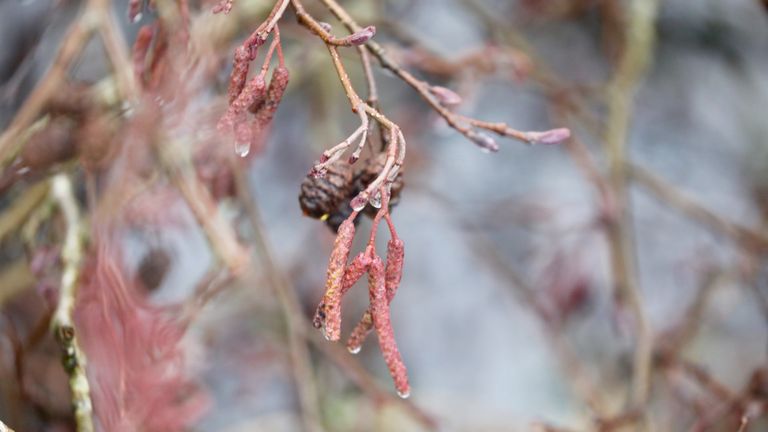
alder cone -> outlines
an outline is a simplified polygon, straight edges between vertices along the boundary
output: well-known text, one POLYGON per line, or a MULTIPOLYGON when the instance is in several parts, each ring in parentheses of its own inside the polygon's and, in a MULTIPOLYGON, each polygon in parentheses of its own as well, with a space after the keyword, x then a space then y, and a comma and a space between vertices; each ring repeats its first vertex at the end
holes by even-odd
POLYGON ((299 204, 304 214, 310 217, 319 219, 328 218, 338 210, 341 204, 348 200, 353 191, 353 176, 351 166, 345 161, 338 161, 327 166, 327 173, 321 177, 308 175, 301 184, 299 198, 299 204))

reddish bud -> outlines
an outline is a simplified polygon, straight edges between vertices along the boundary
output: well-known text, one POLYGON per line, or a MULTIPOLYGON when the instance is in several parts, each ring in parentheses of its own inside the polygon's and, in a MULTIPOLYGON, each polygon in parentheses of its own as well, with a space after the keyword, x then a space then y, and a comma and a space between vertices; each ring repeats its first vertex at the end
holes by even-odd
POLYGON ((526 138, 530 144, 557 144, 571 137, 571 131, 566 128, 559 128, 541 132, 526 132, 526 138))
POLYGON ((471 131, 465 135, 470 139, 470 140, 484 151, 489 152, 497 152, 499 149, 499 147, 495 140, 490 136, 486 134, 479 132, 471 131))
POLYGON ((453 107, 461 104, 462 100, 461 96, 456 93, 452 90, 445 87, 439 86, 431 86, 429 89, 431 94, 437 98, 440 104, 449 107, 453 107))
POLYGON ((356 46, 364 44, 374 36, 376 32, 375 26, 368 26, 348 36, 344 39, 345 44, 356 46))

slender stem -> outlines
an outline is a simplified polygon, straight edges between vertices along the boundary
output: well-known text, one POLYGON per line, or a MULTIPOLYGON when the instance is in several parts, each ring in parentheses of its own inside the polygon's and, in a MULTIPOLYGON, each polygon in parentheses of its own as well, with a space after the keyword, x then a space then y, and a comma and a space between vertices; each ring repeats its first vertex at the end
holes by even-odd
POLYGON ((629 21, 627 44, 609 88, 608 117, 605 144, 609 165, 609 176, 615 201, 614 216, 610 219, 607 229, 608 238, 611 250, 611 261, 617 300, 629 305, 636 319, 637 337, 633 368, 631 402, 637 406, 644 406, 647 401, 650 384, 652 353, 652 338, 651 329, 640 296, 635 266, 635 248, 632 237, 631 216, 629 212, 628 179, 625 162, 629 157, 625 147, 632 111, 631 106, 640 81, 645 73, 654 44, 655 34, 654 25, 658 8, 658 0, 633 0, 627 13, 629 21))
POLYGON ((737 243, 749 249, 757 249, 768 250, 768 234, 762 231, 750 228, 728 220, 688 197, 666 182, 657 175, 650 171, 637 165, 627 163, 627 169, 632 180, 645 187, 660 200, 692 219, 732 239, 737 243))
POLYGON ((239 165, 234 168, 238 196, 243 204, 253 231, 255 245, 271 285, 276 293, 286 321, 288 342, 294 379, 299 398, 304 429, 308 432, 322 431, 321 420, 318 404, 317 390, 310 360, 310 355, 304 335, 305 320, 301 310, 301 306, 294 290, 284 273, 280 271, 275 261, 273 252, 267 240, 257 204, 249 190, 245 173, 239 165))
POLYGON ((171 141, 162 142, 158 139, 155 145, 159 160, 202 228, 217 257, 226 265, 230 273, 235 277, 241 274, 248 262, 248 254, 239 243, 233 229, 222 216, 209 192, 200 181, 194 171, 188 156, 184 151, 184 147, 178 143, 171 141))
MULTIPOLYGON (((522 142, 531 143, 532 139, 527 133, 510 127, 504 123, 497 123, 487 122, 459 115, 444 107, 430 91, 431 85, 415 76, 401 66, 391 57, 387 54, 385 49, 375 41, 371 39, 366 42, 365 46, 378 61, 383 68, 390 71, 403 81, 412 87, 428 104, 434 110, 454 129, 469 139, 474 141, 473 135, 474 131, 466 124, 496 133, 498 135, 516 139, 522 142)), ((321 0, 326 6, 349 31, 356 32, 361 31, 362 27, 353 19, 345 9, 334 0, 321 0)))
POLYGON ((83 228, 77 203, 73 190, 71 180, 64 174, 59 174, 52 178, 52 195, 62 210, 66 223, 66 231, 62 249, 63 269, 58 303, 54 312, 51 324, 53 332, 63 351, 63 364, 69 378, 75 420, 78 432, 92 432, 94 428, 92 416, 93 410, 86 370, 86 359, 78 340, 73 315, 75 306, 77 289, 83 257, 83 228))
POLYGON ((96 17, 87 5, 66 34, 56 57, 47 73, 43 76, 30 95, 18 111, 10 124, 0 137, 0 166, 5 166, 8 162, 19 149, 21 145, 19 137, 36 119, 50 99, 60 90, 60 86, 68 71, 74 59, 79 55, 87 41, 90 37, 97 23, 96 17))

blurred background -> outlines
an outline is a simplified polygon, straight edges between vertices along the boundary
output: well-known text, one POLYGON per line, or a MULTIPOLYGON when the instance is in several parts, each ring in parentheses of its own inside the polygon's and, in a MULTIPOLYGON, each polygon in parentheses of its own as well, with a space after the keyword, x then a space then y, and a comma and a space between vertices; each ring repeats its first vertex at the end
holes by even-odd
MULTIPOLYGON (((69 179, 85 239, 74 316, 94 400, 96 430, 337 431, 448 431, 767 430, 768 391, 768 122, 768 10, 761 0, 664 0, 656 8, 653 0, 402 0, 341 2, 358 23, 377 26, 376 40, 408 71, 463 97, 455 112, 528 130, 570 127, 573 138, 557 146, 530 146, 499 137, 500 151, 487 154, 451 128, 408 85, 373 62, 382 112, 401 127, 409 144, 403 174, 405 185, 392 215, 406 249, 403 279, 391 307, 392 325, 411 380, 411 398, 399 400, 373 336, 354 357, 339 343, 325 342, 309 324, 323 290, 334 234, 323 222, 304 216, 298 204, 300 185, 321 153, 346 137, 358 124, 321 40, 298 24, 290 6, 280 24, 285 63, 292 77, 265 142, 230 172, 233 140, 217 132, 216 121, 223 114, 233 51, 267 17, 274 1, 238 0, 229 15, 211 15, 213 4, 190 2, 189 41, 202 47, 194 70, 169 40, 168 70, 179 67, 135 100, 120 94, 119 70, 107 42, 91 38, 43 103, 29 115, 24 110, 50 77, 50 68, 82 11, 103 2, 62 0, 0 1, 0 122, 4 135, 39 143, 38 154, 2 150, 0 187, 0 420, 16 431, 76 431, 67 373, 52 328, 66 261, 62 253, 68 222, 51 178, 69 179), (221 272, 209 231, 219 226, 232 230, 247 261, 238 272, 221 272), (216 201, 210 224, 195 211, 173 155, 197 168, 190 171, 216 201), (51 149, 58 136, 47 128, 66 115, 65 134, 76 150, 51 149), (50 100, 80 101, 81 95, 100 100, 73 114, 50 100), (181 144, 153 147, 148 129, 181 144), (28 116, 24 130, 13 130, 19 116, 28 116), (35 140, 40 127, 52 134, 35 140)), ((178 2, 157 2, 132 23, 123 0, 107 6, 128 57, 142 27, 166 18, 162 11, 178 2)), ((347 335, 369 302, 363 281, 345 297, 342 334, 347 335)), ((340 49, 357 92, 365 96, 365 80, 355 48, 340 49)), ((305 7, 338 35, 348 34, 320 2, 306 0, 305 7)), ((361 219, 353 253, 364 248, 371 220, 361 219)))

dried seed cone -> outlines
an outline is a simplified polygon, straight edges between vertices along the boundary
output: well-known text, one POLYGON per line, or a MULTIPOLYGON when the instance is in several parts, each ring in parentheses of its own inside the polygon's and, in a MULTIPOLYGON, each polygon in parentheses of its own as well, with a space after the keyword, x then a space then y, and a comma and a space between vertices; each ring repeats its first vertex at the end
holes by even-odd
POLYGON ((324 335, 328 340, 334 341, 338 340, 340 336, 341 320, 341 310, 342 284, 351 247, 355 232, 355 227, 352 220, 348 219, 341 225, 331 254, 327 271, 327 277, 324 297, 320 305, 318 315, 325 318, 320 323, 323 329, 324 335))
POLYGON ((352 169, 346 162, 338 161, 329 165, 327 172, 324 177, 316 177, 309 175, 305 178, 300 187, 299 204, 304 214, 310 217, 319 219, 335 213, 339 207, 341 203, 348 199, 353 187, 352 180, 352 169))
POLYGON ((385 270, 381 260, 378 256, 373 259, 369 272, 369 291, 371 316, 378 336, 379 346, 399 395, 404 398, 410 394, 410 388, 407 375, 407 371, 396 343, 389 315, 389 307, 386 296, 385 277, 385 270))

